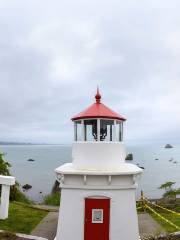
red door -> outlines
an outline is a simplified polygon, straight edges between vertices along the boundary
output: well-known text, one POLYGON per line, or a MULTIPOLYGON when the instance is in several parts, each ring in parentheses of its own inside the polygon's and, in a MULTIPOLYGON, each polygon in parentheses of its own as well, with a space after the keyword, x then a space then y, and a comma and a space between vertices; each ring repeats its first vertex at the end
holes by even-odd
POLYGON ((110 199, 100 199, 90 198, 86 198, 85 201, 85 209, 84 236, 84 240, 109 240, 109 228, 110 208, 110 199))

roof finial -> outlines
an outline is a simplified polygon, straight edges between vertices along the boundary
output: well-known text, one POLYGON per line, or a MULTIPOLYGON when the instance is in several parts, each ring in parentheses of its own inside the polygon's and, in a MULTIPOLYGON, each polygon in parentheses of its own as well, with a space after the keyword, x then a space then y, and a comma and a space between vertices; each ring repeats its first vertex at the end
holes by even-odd
POLYGON ((97 85, 97 92, 95 96, 96 102, 96 103, 100 103, 101 99, 101 94, 99 92, 99 87, 97 85))

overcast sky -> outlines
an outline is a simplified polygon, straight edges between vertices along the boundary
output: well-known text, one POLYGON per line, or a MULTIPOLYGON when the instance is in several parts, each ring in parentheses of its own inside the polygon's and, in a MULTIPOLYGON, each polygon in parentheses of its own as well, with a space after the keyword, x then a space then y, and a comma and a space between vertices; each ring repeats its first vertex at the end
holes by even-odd
POLYGON ((174 0, 113 0, 109 1, 99 0, 55 0, 51 1, 41 0, 0 0, 0 140, 13 141, 60 143, 72 142, 73 130, 70 118, 94 102, 94 97, 97 85, 99 85, 104 103, 127 118, 125 126, 126 140, 138 140, 180 139, 180 0, 174 0))

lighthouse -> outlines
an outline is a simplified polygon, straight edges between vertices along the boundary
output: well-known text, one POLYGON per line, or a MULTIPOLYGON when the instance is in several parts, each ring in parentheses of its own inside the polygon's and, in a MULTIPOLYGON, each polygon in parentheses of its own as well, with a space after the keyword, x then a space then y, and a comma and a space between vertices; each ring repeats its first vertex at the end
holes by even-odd
POLYGON ((74 125, 74 140, 72 148, 72 163, 67 163, 55 169, 61 190, 61 199, 56 240, 139 240, 138 222, 136 208, 135 193, 138 177, 143 171, 135 165, 127 163, 125 161, 126 154, 123 142, 123 124, 126 119, 102 103, 101 96, 98 89, 95 98, 95 102, 88 108, 72 118, 74 125))

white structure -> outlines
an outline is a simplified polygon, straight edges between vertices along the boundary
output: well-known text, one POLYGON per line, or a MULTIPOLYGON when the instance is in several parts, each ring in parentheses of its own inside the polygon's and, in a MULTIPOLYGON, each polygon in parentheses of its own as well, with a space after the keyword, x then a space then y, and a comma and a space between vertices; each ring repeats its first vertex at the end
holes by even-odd
POLYGON ((139 238, 137 214, 136 210, 135 191, 137 184, 137 178, 143 170, 132 164, 125 163, 125 149, 123 143, 123 126, 124 118, 101 103, 101 96, 97 90, 96 98, 96 102, 86 110, 82 112, 73 118, 74 124, 74 142, 72 152, 73 162, 65 164, 56 169, 57 177, 60 183, 61 191, 61 200, 57 233, 56 240, 138 240, 139 238))
POLYGON ((10 176, 6 176, 0 175, 1 194, 0 212, 0 219, 4 219, 8 218, 9 202, 10 186, 15 184, 15 178, 10 176))

